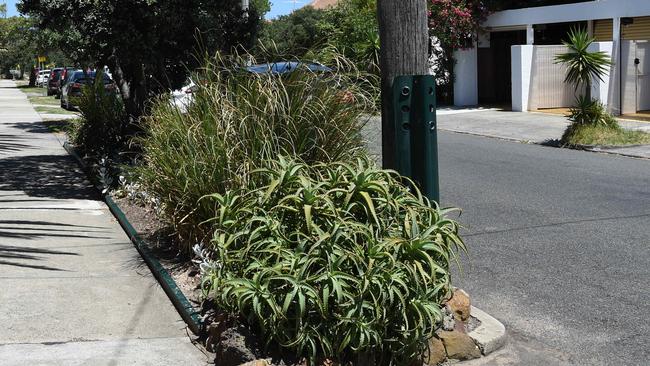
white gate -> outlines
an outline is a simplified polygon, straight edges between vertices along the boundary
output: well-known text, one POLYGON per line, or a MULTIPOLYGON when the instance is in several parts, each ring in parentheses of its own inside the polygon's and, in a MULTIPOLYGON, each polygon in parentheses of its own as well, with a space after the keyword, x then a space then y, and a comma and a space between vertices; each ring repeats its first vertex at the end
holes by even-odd
POLYGON ((573 85, 564 83, 564 79, 566 74, 566 67, 555 62, 556 55, 562 53, 567 52, 567 47, 560 45, 540 45, 534 46, 531 73, 531 78, 529 98, 529 109, 533 110, 547 108, 556 108, 569 107, 573 105, 576 93, 573 85))
POLYGON ((621 78, 622 82, 621 86, 622 104, 622 114, 636 113, 637 111, 650 110, 650 41, 622 41, 621 46, 621 78))
POLYGON ((636 83, 637 111, 643 111, 650 110, 650 41, 637 41, 636 44, 635 60, 636 76, 637 78, 636 83))

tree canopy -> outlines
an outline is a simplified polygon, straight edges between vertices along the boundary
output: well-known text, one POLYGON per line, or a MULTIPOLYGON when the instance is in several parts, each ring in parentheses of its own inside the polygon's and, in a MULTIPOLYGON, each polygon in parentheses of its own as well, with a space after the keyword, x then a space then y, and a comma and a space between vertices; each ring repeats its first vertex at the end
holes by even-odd
POLYGON ((269 1, 255 0, 248 12, 241 10, 241 0, 222 0, 218 2, 207 0, 50 0, 23 0, 17 5, 20 12, 34 18, 39 29, 52 31, 59 35, 59 45, 73 60, 83 65, 102 67, 108 64, 121 91, 128 113, 137 117, 142 113, 147 100, 158 92, 180 86, 187 76, 187 71, 197 64, 197 55, 222 50, 229 51, 236 47, 251 46, 258 30, 260 16, 255 7, 269 1))
POLYGON ((21 74, 29 69, 35 64, 37 56, 46 56, 47 60, 47 64, 66 65, 70 62, 69 58, 59 50, 58 45, 59 36, 51 31, 38 31, 32 19, 19 16, 0 19, 0 72, 8 76, 10 70, 17 69, 21 74))

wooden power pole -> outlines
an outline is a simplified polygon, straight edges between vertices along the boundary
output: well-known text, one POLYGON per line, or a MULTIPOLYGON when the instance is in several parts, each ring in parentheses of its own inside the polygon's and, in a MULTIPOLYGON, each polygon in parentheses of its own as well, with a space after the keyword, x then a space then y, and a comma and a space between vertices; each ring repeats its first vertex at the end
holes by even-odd
POLYGON ((391 91, 393 87, 394 77, 402 75, 424 75, 429 74, 428 52, 429 43, 428 28, 428 12, 426 0, 377 0, 381 52, 380 56, 382 103, 382 145, 383 167, 391 169, 396 169, 395 138, 395 126, 391 117, 392 109, 391 91))

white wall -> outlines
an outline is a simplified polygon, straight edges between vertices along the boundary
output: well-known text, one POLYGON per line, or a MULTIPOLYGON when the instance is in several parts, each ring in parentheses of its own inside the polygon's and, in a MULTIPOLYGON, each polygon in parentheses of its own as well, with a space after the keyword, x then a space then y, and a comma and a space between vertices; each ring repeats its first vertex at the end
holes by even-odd
POLYGON ((512 80, 512 111, 528 111, 529 107, 529 98, 531 83, 531 77, 533 54, 534 46, 530 45, 516 45, 511 47, 511 56, 512 66, 511 70, 512 80))
POLYGON ((587 2, 562 5, 517 9, 497 12, 489 16, 483 24, 484 27, 506 27, 519 26, 531 24, 542 24, 590 20, 599 19, 610 19, 616 17, 633 17, 646 16, 650 15, 650 1, 646 0, 601 0, 587 2))
POLYGON ((454 57, 457 61, 454 70, 455 79, 454 82, 454 106, 472 106, 478 104, 478 79, 477 56, 477 48, 473 48, 464 50, 459 50, 454 52, 454 57))

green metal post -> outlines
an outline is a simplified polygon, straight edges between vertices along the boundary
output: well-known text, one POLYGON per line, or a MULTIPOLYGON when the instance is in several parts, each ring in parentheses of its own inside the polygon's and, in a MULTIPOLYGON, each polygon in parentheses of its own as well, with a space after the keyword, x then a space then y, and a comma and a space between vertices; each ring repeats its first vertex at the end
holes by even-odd
POLYGON ((408 75, 395 77, 393 88, 392 108, 396 134, 395 142, 397 170, 403 175, 410 177, 416 182, 423 194, 433 201, 439 202, 439 182, 437 136, 435 85, 435 78, 431 75, 408 75))

